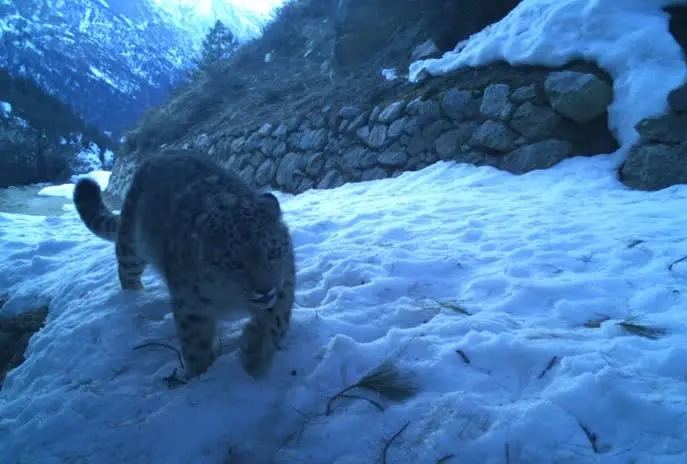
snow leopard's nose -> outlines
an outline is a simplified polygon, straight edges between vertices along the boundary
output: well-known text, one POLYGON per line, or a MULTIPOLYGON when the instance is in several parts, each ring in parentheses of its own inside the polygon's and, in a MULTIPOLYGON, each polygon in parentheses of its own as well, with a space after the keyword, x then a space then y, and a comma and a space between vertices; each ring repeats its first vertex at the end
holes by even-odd
POLYGON ((252 302, 260 305, 266 307, 272 307, 276 303, 277 297, 277 289, 278 288, 274 287, 269 290, 265 292, 257 291, 253 292, 251 300, 252 302))

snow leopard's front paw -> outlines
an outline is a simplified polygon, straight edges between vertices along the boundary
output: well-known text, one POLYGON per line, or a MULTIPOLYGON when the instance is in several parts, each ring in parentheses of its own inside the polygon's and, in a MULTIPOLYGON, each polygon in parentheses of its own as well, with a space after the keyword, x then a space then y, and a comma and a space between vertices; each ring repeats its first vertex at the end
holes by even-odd
POLYGON ((242 366, 247 373, 252 377, 257 379, 265 376, 269 370, 276 347, 273 342, 273 338, 270 334, 269 327, 263 318, 254 317, 246 324, 241 335, 239 357, 242 366))

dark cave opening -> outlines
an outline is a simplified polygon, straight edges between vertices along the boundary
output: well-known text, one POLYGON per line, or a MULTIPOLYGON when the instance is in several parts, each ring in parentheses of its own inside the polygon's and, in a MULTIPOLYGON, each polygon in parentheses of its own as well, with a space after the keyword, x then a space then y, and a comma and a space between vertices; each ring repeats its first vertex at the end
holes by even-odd
POLYGON ((471 35, 502 19, 519 4, 522 0, 446 0, 442 8, 438 8, 432 22, 433 28, 433 34, 432 38, 436 46, 442 53, 454 49, 457 44, 471 35))

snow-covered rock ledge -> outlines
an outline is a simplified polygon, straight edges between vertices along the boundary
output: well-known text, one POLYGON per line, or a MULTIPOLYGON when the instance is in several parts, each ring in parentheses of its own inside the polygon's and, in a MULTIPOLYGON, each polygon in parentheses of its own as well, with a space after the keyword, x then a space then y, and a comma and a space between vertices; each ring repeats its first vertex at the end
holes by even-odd
POLYGON ((686 2, 682 0, 631 0, 620 2, 613 0, 524 0, 501 21, 486 28, 440 58, 415 62, 410 69, 410 80, 418 80, 428 75, 442 76, 468 66, 479 66, 503 59, 513 65, 534 64, 553 66, 568 62, 573 57, 594 61, 612 77, 614 97, 609 107, 609 127, 621 144, 620 154, 623 161, 618 170, 619 179, 632 189, 657 190, 673 185, 687 183, 687 168, 683 160, 687 147, 686 85, 687 71, 684 52, 687 26, 686 2))

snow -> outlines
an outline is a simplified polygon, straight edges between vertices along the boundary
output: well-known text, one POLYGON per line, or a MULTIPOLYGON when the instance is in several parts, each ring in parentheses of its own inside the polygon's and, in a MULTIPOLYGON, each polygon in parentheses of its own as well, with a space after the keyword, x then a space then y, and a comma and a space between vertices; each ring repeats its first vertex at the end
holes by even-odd
POLYGON ((9 116, 12 112, 12 105, 9 103, 4 101, 0 101, 0 114, 4 117, 5 117, 9 116))
POLYGON ((275 11, 289 0, 152 0, 156 5, 178 24, 180 28, 185 29, 193 35, 193 39, 199 47, 201 41, 217 19, 221 20, 241 42, 259 37, 265 24, 273 19, 275 11))
POLYGON ((14 116, 12 119, 16 124, 23 128, 27 128, 31 127, 29 123, 26 119, 19 117, 14 116))
POLYGON ((381 70, 381 72, 382 76, 387 80, 391 81, 395 80, 398 76, 397 72, 395 68, 385 68, 381 70))
MULTIPOLYGON (((75 174, 71 176, 70 183, 55 185, 47 185, 37 192, 39 196, 45 196, 65 198, 71 200, 73 195, 74 184, 79 178, 86 177, 91 178, 97 182, 103 190, 107 187, 111 173, 103 168, 112 166, 114 159, 114 154, 111 150, 106 149, 103 154, 105 165, 100 161, 100 149, 95 143, 91 142, 85 149, 78 153, 71 164, 72 170, 75 174)), ((76 138, 80 142, 82 135, 77 133, 76 138)), ((73 209, 73 204, 66 205, 67 209, 73 209)))
POLYGON ((120 87, 111 77, 101 70, 89 64, 89 69, 92 75, 101 80, 105 82, 115 89, 124 92, 126 91, 120 87))
POLYGON ((81 151, 77 153, 75 157, 71 161, 71 169, 74 174, 84 174, 96 170, 110 169, 114 162, 114 153, 109 149, 102 150, 98 145, 93 142, 86 144, 82 142, 83 137, 82 134, 76 134, 77 141, 84 145, 81 151))
POLYGON ((226 462, 351 464, 380 462, 386 441, 408 424, 387 450, 389 463, 572 463, 687 462, 687 384, 687 324, 685 320, 687 263, 667 266, 687 253, 681 209, 687 200, 687 186, 677 186, 653 193, 627 190, 614 179, 611 155, 569 159, 549 170, 517 176, 491 168, 444 162, 391 179, 345 185, 336 189, 279 196, 294 239, 299 273, 293 325, 269 375, 260 381, 246 376, 236 358, 236 338, 243 320, 223 325, 222 354, 204 376, 171 390, 162 379, 179 366, 174 352, 160 347, 132 348, 148 341, 177 344, 164 286, 152 271, 144 275, 145 290, 135 294, 119 290, 113 246, 91 235, 72 212, 56 219, 0 214, 0 285, 11 296, 2 311, 11 314, 50 303, 48 324, 31 339, 24 364, 9 373, 0 395, 0 452, 4 463, 36 462, 54 464, 65 462, 203 464, 226 462), (365 391, 354 392, 381 403, 383 413, 364 400, 339 399, 325 416, 327 400, 389 358, 414 377, 419 392, 406 402, 392 402, 365 391), (618 322, 628 320, 669 331, 653 341, 623 331, 618 322), (581 426, 597 437, 595 453, 581 426), (605 316, 611 318, 595 328, 584 324, 605 316))
POLYGON ((609 127, 623 146, 628 147, 639 137, 633 126, 644 118, 663 113, 667 108, 666 96, 669 92, 683 83, 687 77, 687 67, 680 47, 668 30, 669 15, 660 9, 666 6, 687 4, 684 0, 524 0, 500 21, 475 34, 440 58, 423 60, 412 63, 409 72, 409 79, 416 82, 425 70, 431 75, 442 75, 465 66, 478 67, 502 60, 514 65, 532 65, 559 66, 573 60, 583 59, 594 62, 613 77, 614 100, 609 107, 609 127))
POLYGON ((84 174, 94 170, 103 168, 103 163, 101 160, 101 148, 93 142, 91 142, 75 155, 70 164, 73 174, 84 174))
POLYGON ((103 168, 111 168, 114 164, 115 158, 114 153, 113 151, 109 149, 105 149, 103 156, 104 164, 103 168))
POLYGON ((46 196, 72 199, 73 196, 74 184, 80 178, 84 177, 93 179, 100 185, 102 190, 106 189, 112 172, 99 170, 95 170, 85 174, 77 175, 72 176, 72 183, 69 183, 57 185, 50 185, 42 188, 37 194, 40 196, 46 196))

